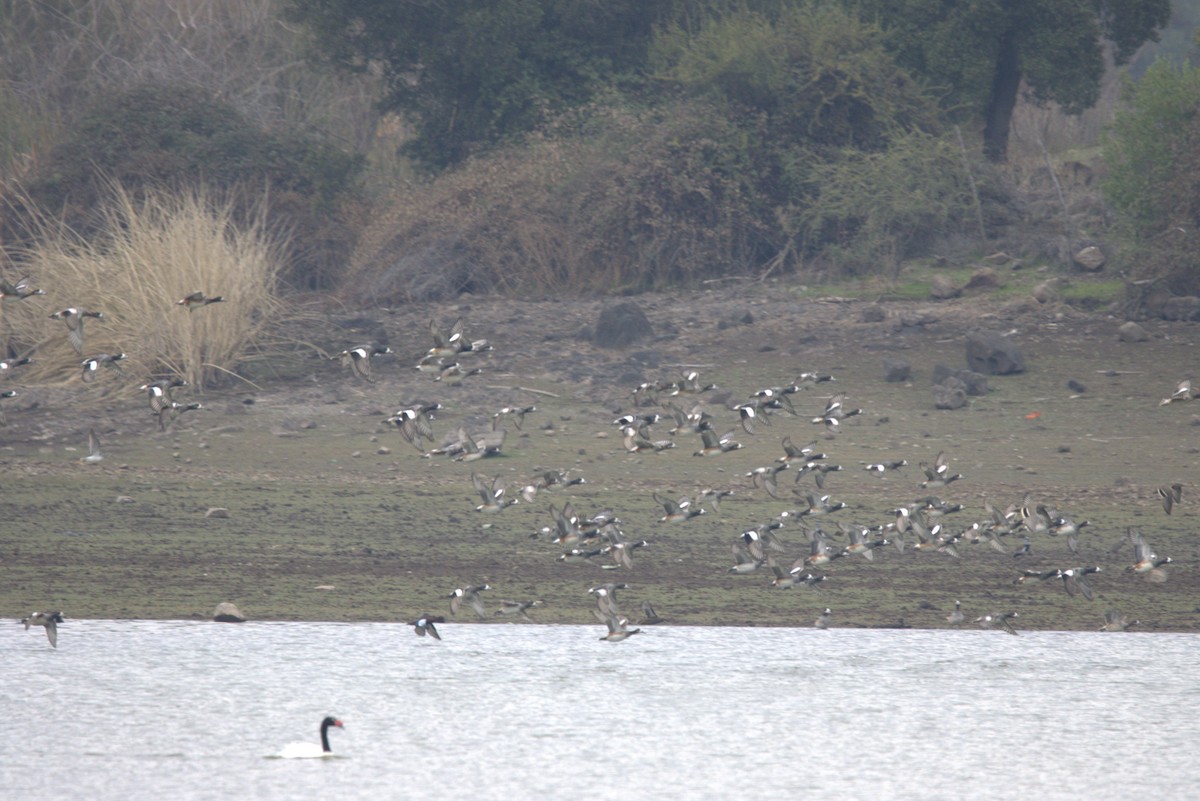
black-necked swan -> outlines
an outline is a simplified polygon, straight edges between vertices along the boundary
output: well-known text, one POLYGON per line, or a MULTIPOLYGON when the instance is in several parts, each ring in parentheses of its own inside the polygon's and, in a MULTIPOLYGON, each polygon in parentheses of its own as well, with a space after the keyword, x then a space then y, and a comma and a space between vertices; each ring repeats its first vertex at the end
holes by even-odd
POLYGON ((282 758, 318 758, 332 756, 328 738, 328 731, 330 727, 344 728, 342 721, 331 716, 326 716, 320 726, 320 744, 306 741, 293 742, 284 746, 279 755, 282 758))

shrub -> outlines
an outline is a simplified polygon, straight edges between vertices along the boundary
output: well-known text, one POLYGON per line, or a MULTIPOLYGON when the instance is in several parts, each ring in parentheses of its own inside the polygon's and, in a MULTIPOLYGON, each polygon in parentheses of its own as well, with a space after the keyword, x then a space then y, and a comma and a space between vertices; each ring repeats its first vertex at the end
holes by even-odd
POLYGON ((102 234, 85 238, 42 217, 37 243, 26 250, 4 254, 34 276, 47 295, 44 303, 27 300, 5 320, 12 341, 38 344, 37 359, 25 375, 32 381, 70 380, 78 377, 80 358, 67 343, 65 325, 48 317, 49 313, 71 305, 103 312, 106 319, 87 324, 84 354, 126 352, 130 357, 123 368, 128 384, 162 376, 182 377, 197 388, 230 382, 242 361, 269 344, 283 311, 275 293, 287 242, 267 229, 268 210, 261 201, 256 208, 240 198, 202 188, 177 192, 149 190, 137 196, 112 184, 101 210, 102 234), (175 302, 195 290, 225 297, 225 302, 190 312, 175 302), (253 208, 248 217, 238 209, 253 208))
POLYGON ((872 153, 848 151, 842 159, 815 165, 811 176, 818 193, 800 215, 800 229, 806 242, 841 244, 828 250, 837 267, 856 273, 887 268, 894 275, 903 259, 962 225, 970 210, 971 196, 960 153, 952 142, 915 132, 893 138, 889 149, 872 153))
POLYGON ((1200 110, 1200 68, 1156 62, 1131 89, 1128 108, 1118 113, 1104 143, 1104 155, 1109 171, 1103 183, 1104 194, 1118 215, 1125 259, 1131 266, 1131 277, 1141 282, 1165 283, 1174 293, 1200 294, 1200 275, 1193 257, 1200 245, 1200 110))
MULTIPOLYGON (((360 171, 361 160, 315 139, 291 133, 276 135, 260 129, 234 108, 199 88, 183 86, 143 85, 100 100, 36 169, 27 186, 28 197, 38 208, 62 215, 66 224, 83 236, 102 229, 111 220, 104 214, 97 215, 109 181, 115 181, 136 197, 148 187, 180 187, 200 181, 220 192, 241 185, 242 191, 229 192, 239 205, 230 211, 250 225, 257 210, 254 192, 270 192, 269 224, 289 228, 296 248, 288 277, 293 283, 305 286, 328 284, 329 263, 346 257, 351 244, 329 221, 336 222, 338 205, 360 171)), ((10 225, 21 226, 21 220, 10 217, 10 225)))
POLYGON ((609 292, 691 282, 746 269, 761 258, 763 231, 744 184, 744 134, 705 102, 687 102, 660 112, 637 113, 618 106, 595 107, 570 124, 571 135, 542 137, 470 162, 458 169, 399 193, 364 235, 348 285, 357 300, 384 304, 449 296, 462 292, 498 291, 514 293, 609 292))

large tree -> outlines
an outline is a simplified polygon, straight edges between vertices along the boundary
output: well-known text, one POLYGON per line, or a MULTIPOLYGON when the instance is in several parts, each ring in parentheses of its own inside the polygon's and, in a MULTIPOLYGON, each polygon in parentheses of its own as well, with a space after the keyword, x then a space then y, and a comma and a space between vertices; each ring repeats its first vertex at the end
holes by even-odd
POLYGON ((427 165, 439 167, 462 159, 478 148, 534 128, 558 110, 589 100, 597 90, 642 70, 655 25, 685 5, 676 0, 370 0, 290 0, 290 15, 312 32, 319 51, 338 64, 357 70, 380 70, 387 86, 384 106, 405 112, 417 131, 409 152, 427 165))
POLYGON ((1058 102, 1067 112, 1079 112, 1096 103, 1105 66, 1105 47, 1110 44, 1116 64, 1125 63, 1144 42, 1157 39, 1157 32, 1170 17, 1170 0, 855 0, 854 5, 877 17, 892 33, 891 41, 902 63, 944 90, 947 105, 963 109, 983 122, 984 151, 990 160, 1002 161, 1006 158, 1011 117, 1022 85, 1027 86, 1036 100, 1058 102))

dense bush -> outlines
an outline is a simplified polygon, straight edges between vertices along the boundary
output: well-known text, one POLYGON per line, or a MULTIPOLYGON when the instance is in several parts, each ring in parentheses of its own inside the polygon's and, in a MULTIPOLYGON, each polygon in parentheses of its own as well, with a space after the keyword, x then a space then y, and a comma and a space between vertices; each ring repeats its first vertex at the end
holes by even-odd
POLYGON ((620 107, 594 107, 573 136, 536 138, 525 146, 506 149, 399 193, 364 235, 349 286, 360 300, 381 303, 446 296, 465 291, 500 291, 542 294, 621 291, 690 282, 744 270, 761 258, 763 230, 742 184, 744 143, 741 133, 707 103, 690 101, 657 113, 636 114, 620 107))
POLYGON ((630 99, 618 95, 561 116, 526 143, 477 159, 399 195, 366 235, 351 285, 361 299, 385 303, 472 291, 544 292, 629 290, 796 268, 816 253, 833 249, 839 257, 832 266, 859 272, 893 270, 899 259, 917 252, 973 214, 960 150, 939 138, 936 103, 895 65, 882 46, 880 31, 839 10, 809 11, 766 17, 743 11, 720 18, 696 33, 679 28, 665 33, 655 53, 663 84, 650 110, 636 110, 630 99))
POLYGON ((970 208, 960 153, 939 138, 941 122, 935 99, 903 70, 885 48, 882 30, 837 7, 792 7, 771 18, 746 11, 717 18, 696 33, 677 28, 662 37, 657 52, 665 72, 690 93, 715 99, 744 131, 751 148, 745 162, 754 164, 754 174, 744 176, 757 203, 775 209, 775 214, 759 213, 775 241, 784 241, 786 250, 807 258, 823 252, 830 267, 859 271, 894 268, 900 258, 911 255, 959 224, 970 208))
MULTIPOLYGON (((96 213, 112 181, 137 194, 145 187, 183 186, 202 182, 215 190, 243 187, 239 197, 252 197, 253 192, 270 195, 270 223, 291 232, 296 247, 287 278, 299 286, 329 284, 333 265, 346 259, 351 243, 338 224, 338 208, 361 168, 361 159, 313 138, 289 132, 276 134, 260 129, 236 109, 202 89, 187 86, 143 85, 98 100, 33 172, 26 187, 28 199, 41 210, 57 214, 82 235, 101 230, 107 218, 96 213)), ((21 224, 10 218, 10 226, 21 224)))
POLYGON ((1153 64, 1131 89, 1128 108, 1118 114, 1104 144, 1104 155, 1109 171, 1103 185, 1106 197, 1119 216, 1127 265, 1134 281, 1164 284, 1177 294, 1200 294, 1200 269, 1194 256, 1200 249, 1200 68, 1159 63, 1153 64))
POLYGON ((818 193, 799 215, 799 228, 808 252, 823 251, 823 260, 838 272, 859 273, 888 269, 894 278, 904 256, 927 251, 938 237, 960 229, 970 217, 972 198, 960 151, 949 141, 915 131, 895 138, 887 149, 874 152, 850 151, 842 159, 828 161, 814 168, 813 181, 818 193))

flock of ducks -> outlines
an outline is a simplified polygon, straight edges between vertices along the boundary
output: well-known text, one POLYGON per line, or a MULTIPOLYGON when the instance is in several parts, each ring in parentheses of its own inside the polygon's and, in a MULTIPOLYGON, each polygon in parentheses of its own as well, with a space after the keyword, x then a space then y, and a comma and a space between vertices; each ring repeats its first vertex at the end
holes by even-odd
MULTIPOLYGON (((744 474, 752 488, 777 501, 788 496, 779 488, 784 476, 793 476, 790 497, 803 503, 730 538, 733 575, 769 574, 772 588, 820 587, 829 577, 829 567, 839 560, 855 558, 874 563, 877 553, 935 553, 962 559, 964 547, 983 544, 1018 561, 1032 553, 1034 540, 1044 536, 1064 540, 1073 560, 1081 558, 1080 537, 1088 521, 1038 501, 1030 494, 1001 510, 985 500, 982 516, 954 527, 950 515, 964 512, 964 504, 947 502, 932 493, 954 488, 965 476, 953 469, 946 451, 918 465, 921 498, 891 511, 890 518, 869 525, 848 523, 833 516, 849 506, 825 491, 827 477, 845 471, 818 448, 817 439, 798 447, 789 434, 780 438, 781 456, 744 474), (806 553, 788 562, 779 530, 796 529, 807 543, 806 553), (1014 552, 1007 538, 1022 540, 1014 552), (811 490, 800 485, 811 479, 811 490)), ((717 385, 702 381, 698 370, 684 369, 676 379, 643 383, 631 389, 632 407, 612 421, 627 455, 673 451, 686 436, 699 438, 693 456, 711 458, 745 448, 736 431, 752 436, 770 426, 772 415, 798 416, 799 395, 836 380, 831 375, 807 371, 788 384, 760 388, 738 403, 706 404, 702 399, 717 385)), ((530 536, 557 545, 559 563, 598 565, 601 570, 632 570, 635 552, 651 543, 626 534, 619 517, 610 509, 583 516, 568 502, 547 505, 552 522, 530 536)), ((432 404, 400 410, 387 420, 427 457, 443 455, 463 462, 501 454, 504 438, 470 433, 463 428, 434 448, 433 422, 441 405, 432 404)), ((479 513, 496 514, 554 487, 586 483, 564 471, 548 471, 511 495, 502 477, 470 473, 479 513)), ((597 602, 592 612, 607 630, 599 639, 619 643, 661 619, 646 602, 641 619, 633 625, 617 606, 616 593, 629 585, 616 581, 587 589, 597 602)), ((720 500, 741 490, 707 488, 690 497, 673 497, 651 489, 650 498, 662 510, 659 524, 678 525, 720 511, 720 500)), ((1064 567, 1036 571, 1015 567, 1017 585, 1058 583, 1069 596, 1095 600, 1092 583, 1104 570, 1098 565, 1069 563, 1064 567)), ((1165 582, 1171 557, 1158 556, 1140 532, 1130 527, 1124 538, 1134 557, 1125 570, 1154 582, 1165 582)), ((491 348, 469 345, 460 320, 447 335, 430 326, 436 344, 416 367, 424 370, 435 361, 444 367, 447 359, 461 372, 460 356, 491 348)), ((819 413, 807 419, 835 443, 846 421, 865 412, 849 405, 846 393, 828 395, 819 413)), ((968 617, 959 600, 945 620, 953 627, 968 623, 1017 635, 1018 612, 1003 609, 968 617)), ((449 595, 451 617, 468 605, 482 621, 489 617, 479 595, 492 587, 486 584, 457 588, 449 595)), ((493 433, 505 419, 520 429, 525 416, 537 411, 535 406, 504 407, 491 415, 493 433)), ((877 476, 902 471, 910 462, 893 458, 864 465, 865 472, 877 476)), ((526 611, 539 601, 504 601, 492 616, 510 615, 529 621, 526 611)), ((441 639, 434 626, 446 618, 425 613, 411 623, 418 635, 441 639)), ((1122 631, 1139 623, 1111 610, 1105 616, 1101 631, 1122 631)), ((1182 484, 1173 484, 1159 489, 1166 514, 1182 501, 1182 484)), ((826 607, 813 625, 820 630, 833 627, 833 610, 826 607)), ((1174 402, 1195 397, 1186 381, 1173 394, 1174 402)), ((379 347, 358 348, 359 360, 390 351, 379 347)))
MULTIPOLYGON (((186 381, 172 376, 141 385, 140 390, 146 393, 151 413, 156 417, 160 431, 166 431, 180 414, 203 408, 199 402, 178 402, 173 396, 174 390, 189 385, 186 381)), ((84 324, 89 319, 103 322, 106 318, 102 311, 70 306, 51 313, 48 318, 65 324, 67 340, 78 355, 82 356, 85 351, 84 324)), ((122 374, 121 363, 129 359, 125 352, 110 353, 96 353, 80 360, 80 378, 85 383, 92 383, 108 372, 118 375, 122 374)), ((19 301, 47 294, 43 289, 32 287, 28 275, 13 283, 0 279, 0 301, 19 301)), ((174 302, 190 311, 224 301, 223 296, 211 296, 201 291, 195 291, 174 302)), ((7 359, 0 361, 0 380, 13 370, 34 363, 29 354, 21 355, 10 353, 7 359)), ((81 461, 92 465, 104 459, 97 435, 92 427, 88 437, 88 454, 81 461)), ((17 397, 17 390, 0 391, 0 399, 17 397)), ((0 427, 8 422, 0 406, 0 427)))
MULTIPOLYGON (((949 521, 965 507, 930 494, 964 481, 945 452, 919 465, 922 497, 869 524, 846 522, 848 505, 825 491, 829 476, 845 471, 812 441, 800 447, 786 434, 779 441, 782 454, 745 474, 749 488, 781 501, 781 481, 792 475, 790 498, 802 503, 730 537, 731 575, 770 575, 769 586, 779 589, 818 587, 829 578, 829 565, 848 558, 874 563, 878 553, 935 553, 961 559, 963 547, 982 543, 1003 554, 1012 551, 1005 538, 1020 537, 1023 543, 1011 556, 1019 560, 1032 552, 1034 538, 1063 536, 1073 557, 1080 557, 1079 536, 1088 522, 1036 501, 1030 494, 1001 511, 985 501, 983 515, 958 526, 949 521), (803 554, 788 561, 780 530, 795 529, 806 543, 803 554)), ((800 396, 835 381, 832 375, 806 371, 787 384, 759 388, 737 404, 705 404, 702 398, 717 386, 701 381, 698 371, 686 368, 676 379, 644 383, 629 392, 633 408, 612 421, 626 455, 673 450, 681 438, 696 437, 694 456, 710 459, 744 448, 736 429, 751 437, 771 426, 774 415, 797 417, 800 396)), ((632 570, 635 553, 650 542, 627 535, 617 514, 607 509, 585 517, 566 501, 547 505, 552 524, 530 535, 558 547, 560 563, 597 563, 604 570, 632 570)), ((471 462, 502 454, 507 422, 519 430, 537 406, 504 406, 490 415, 492 430, 475 434, 463 426, 439 441, 433 429, 441 403, 424 403, 399 410, 385 421, 426 458, 441 456, 471 462)), ((469 360, 493 349, 487 340, 469 338, 461 318, 447 332, 430 323, 431 346, 414 367, 439 382, 458 381, 483 372, 469 360)), ((502 477, 470 473, 479 513, 496 514, 558 488, 586 483, 584 478, 549 469, 510 495, 502 477)), ((640 618, 633 624, 617 604, 617 591, 628 589, 626 582, 611 582, 587 588, 595 602, 592 612, 605 629, 602 641, 621 642, 662 620, 647 601, 640 618)), ((720 515, 720 501, 742 490, 708 488, 691 497, 670 497, 652 490, 649 498, 664 511, 658 522, 678 526, 711 512, 720 515)), ((543 603, 536 599, 502 601, 489 617, 481 595, 493 589, 486 583, 456 587, 448 596, 450 616, 470 608, 480 620, 499 617, 530 621, 529 611, 543 603)), ((1103 571, 1099 565, 1071 565, 1049 570, 1018 570, 1014 584, 1060 583, 1068 595, 1093 600, 1092 580, 1103 571)), ((172 394, 187 382, 166 379, 141 386, 161 429, 166 430, 179 414, 202 407, 197 403, 180 403, 172 394)), ((836 442, 846 421, 865 413, 848 405, 845 392, 829 395, 809 420, 829 442, 836 442)), ((1126 537, 1135 559, 1125 570, 1159 583, 1171 558, 1158 555, 1140 532, 1129 528, 1126 537)), ((358 380, 373 381, 373 360, 394 353, 385 343, 372 342, 343 350, 334 357, 358 380)), ((967 622, 1016 634, 1014 611, 996 611, 968 618, 959 600, 946 620, 953 627, 967 622)), ((66 324, 68 340, 82 354, 86 319, 104 320, 102 312, 71 307, 50 315, 66 324)), ((103 369, 118 371, 125 354, 97 354, 82 361, 83 381, 94 381, 103 369)), ((410 623, 417 635, 440 641, 443 616, 424 613, 410 623)), ((37 612, 20 622, 43 627, 55 647, 61 612, 37 612)), ((0 298, 21 300, 46 293, 23 280, 11 285, 0 280, 0 298)), ((892 458, 865 465, 865 472, 877 476, 904 471, 909 461, 892 458)), ((176 302, 190 312, 225 300, 197 291, 176 302)), ((1182 484, 1159 489, 1166 515, 1183 501, 1182 484)), ((1110 610, 1101 629, 1120 632, 1138 623, 1110 610)), ((1198 397, 1186 380, 1162 404, 1178 403, 1198 397)), ((104 458, 94 430, 89 432, 89 463, 104 458)), ((826 607, 813 625, 820 630, 833 627, 833 611, 826 607)), ((0 363, 0 375, 29 361, 27 357, 0 363)), ((321 738, 328 751, 324 725, 321 738)))
MULTIPOLYGON (((192 402, 182 403, 174 400, 173 391, 188 384, 180 378, 166 378, 140 386, 147 396, 151 412, 157 419, 160 430, 166 430, 181 413, 202 408, 200 403, 192 402)), ((85 347, 84 326, 86 320, 105 321, 105 314, 101 311, 71 306, 51 313, 49 319, 64 322, 68 341, 77 354, 82 355, 85 347)), ((92 383, 105 371, 121 374, 120 363, 128 358, 124 352, 112 353, 98 353, 80 360, 81 380, 86 383, 92 383)), ((20 621, 27 630, 33 626, 43 626, 51 646, 56 648, 58 639, 57 625, 65 621, 60 611, 37 611, 20 621)), ((13 284, 0 278, 0 301, 13 302, 48 294, 43 289, 32 287, 29 277, 25 276, 13 284)), ((224 301, 222 296, 209 296, 201 291, 196 291, 175 302, 189 311, 224 301)), ((96 464, 104 460, 104 453, 94 427, 88 430, 87 454, 78 460, 84 464, 96 464)), ((0 380, 10 375, 13 370, 32 364, 34 360, 28 355, 11 354, 0 362, 0 380)), ((0 391, 0 399, 17 397, 17 390, 0 391)), ((8 422, 0 405, 0 427, 8 422)))

